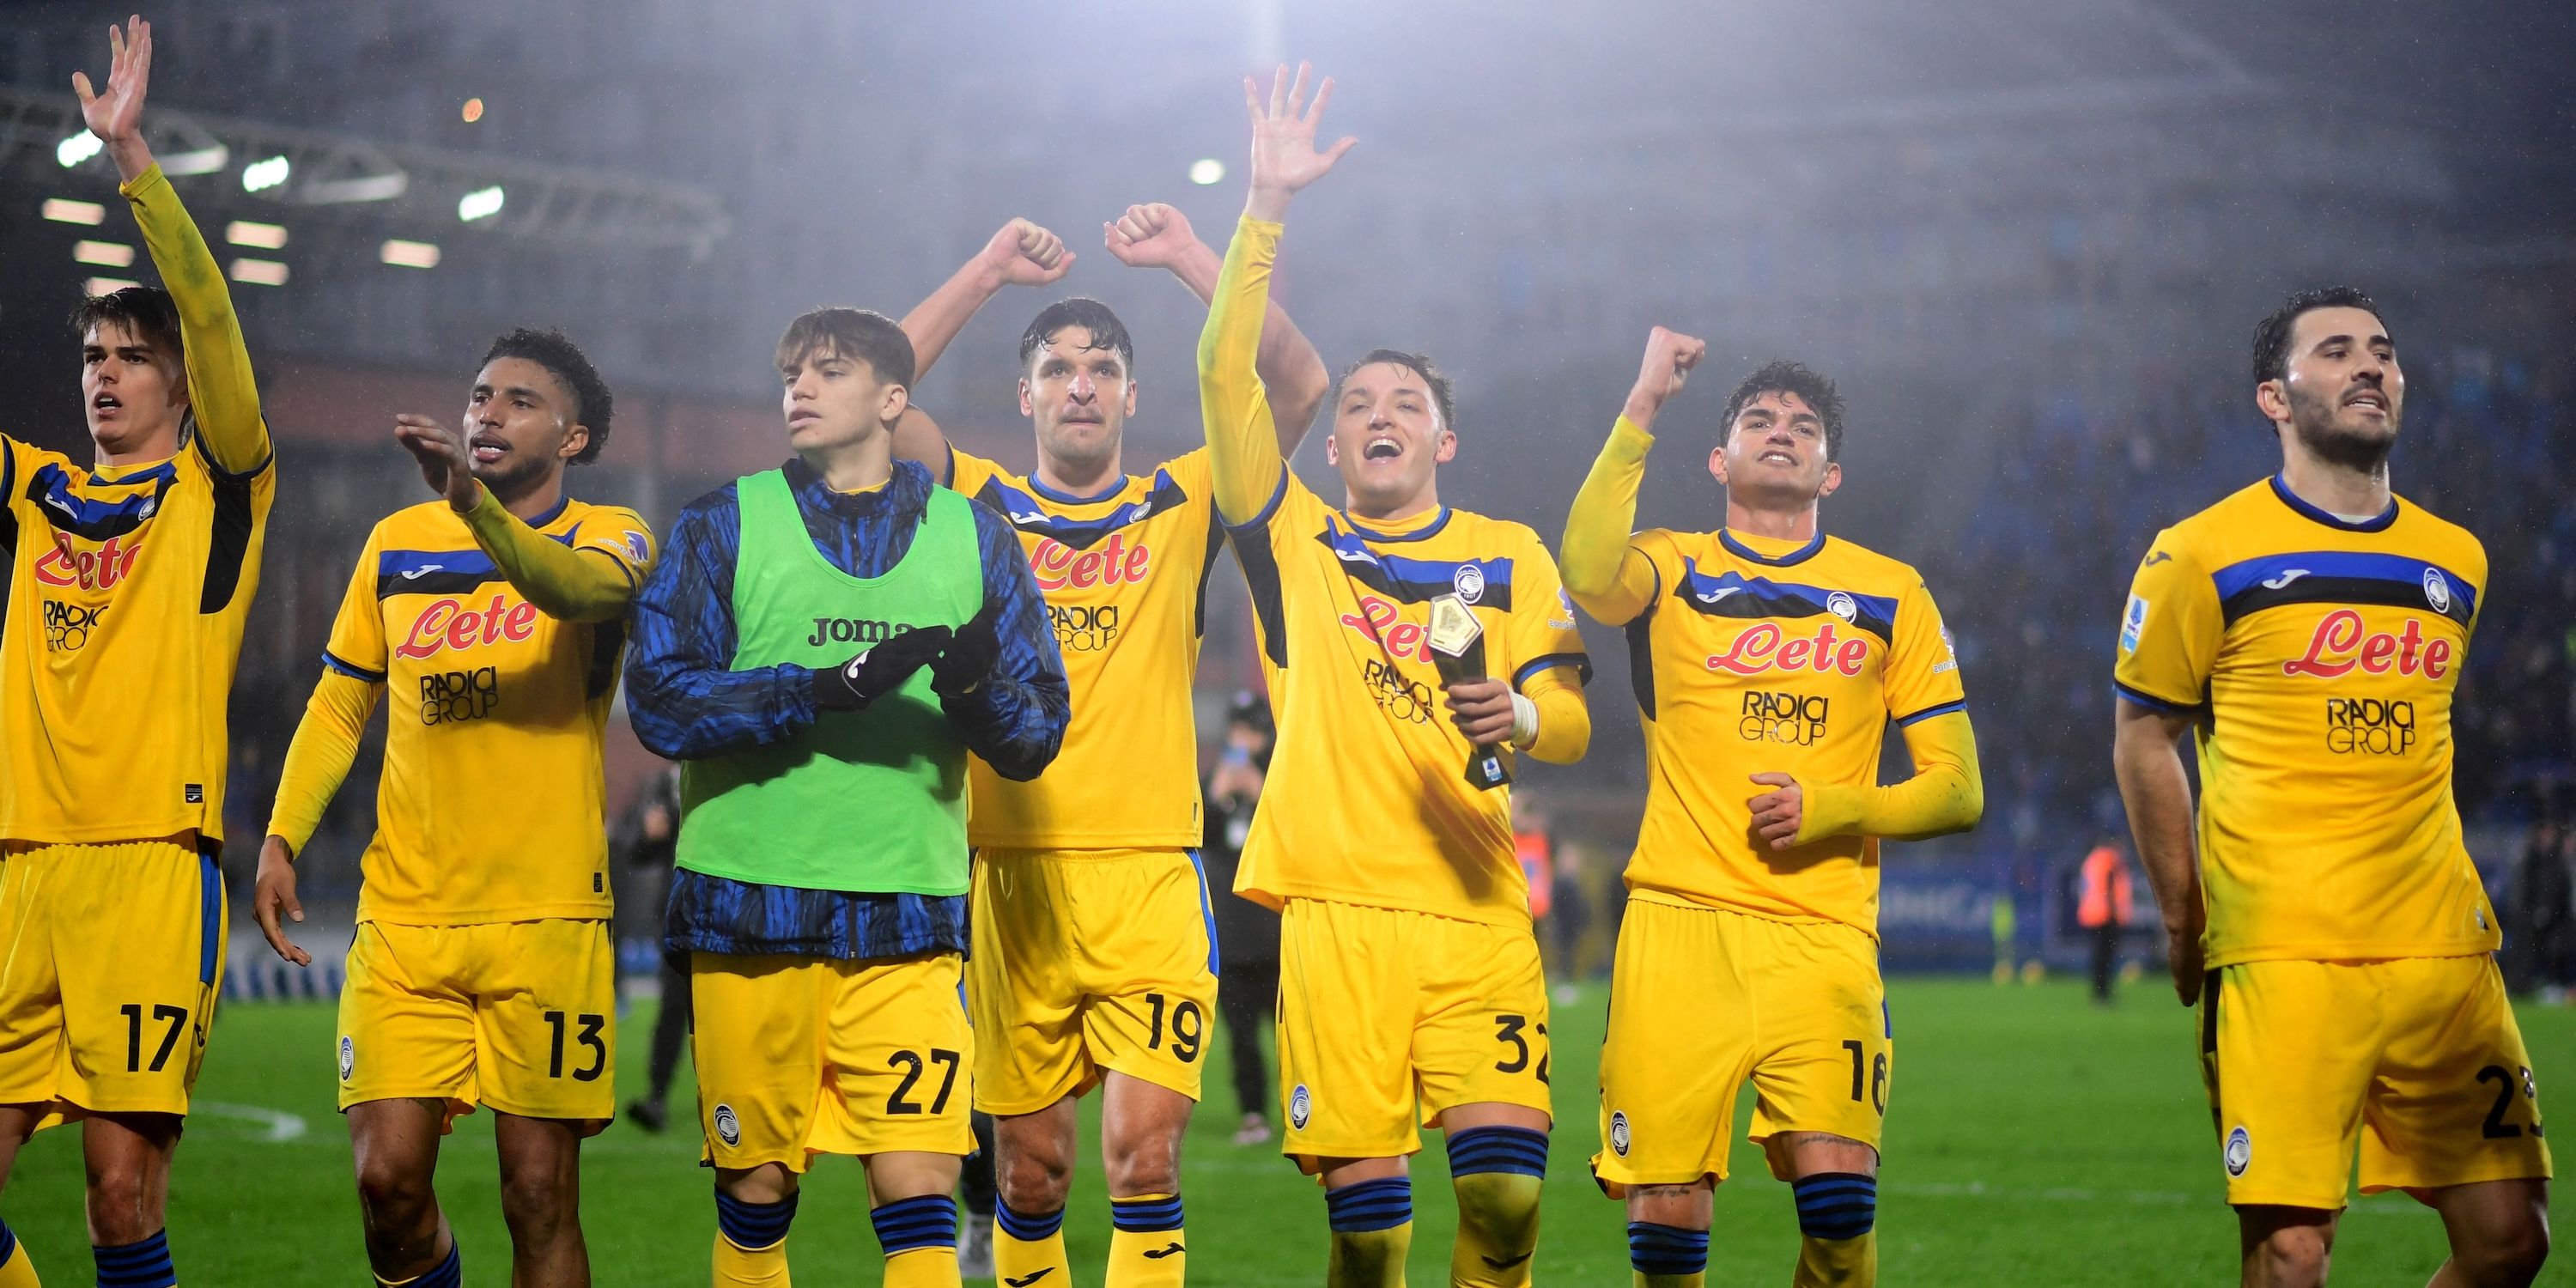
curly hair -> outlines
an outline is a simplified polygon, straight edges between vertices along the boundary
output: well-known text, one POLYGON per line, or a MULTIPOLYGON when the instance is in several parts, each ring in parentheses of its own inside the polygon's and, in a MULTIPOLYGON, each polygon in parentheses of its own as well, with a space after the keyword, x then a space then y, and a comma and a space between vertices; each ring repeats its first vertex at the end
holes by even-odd
POLYGON ((2280 307, 2257 323, 2251 347, 2251 373, 2255 384, 2285 378, 2291 331, 2297 319, 2308 312, 2324 308, 2349 307, 2365 310, 2377 317, 2383 317, 2375 299, 2357 287, 2331 286, 2301 291, 2289 296, 2280 307))
POLYGON ((1844 429, 1844 406, 1833 381, 1799 362, 1774 359, 1742 380, 1728 398, 1721 422, 1721 443, 1728 441, 1739 414, 1762 394, 1776 392, 1796 395, 1814 411, 1824 428, 1827 461, 1838 460, 1844 429))
POLYGON ((599 456, 610 434, 614 398, 601 376, 577 345, 557 329, 516 328, 496 338, 482 361, 486 365, 499 358, 516 358, 533 362, 546 369, 573 394, 575 403, 567 422, 584 426, 588 433, 587 443, 570 463, 589 464, 599 456))
POLYGON ((1088 297, 1070 297, 1049 305, 1037 315, 1023 332, 1018 350, 1020 368, 1026 372, 1037 352, 1050 342, 1056 333, 1069 326, 1082 326, 1089 333, 1089 348, 1114 350, 1130 374, 1134 371, 1133 345, 1127 327, 1106 304, 1088 297))

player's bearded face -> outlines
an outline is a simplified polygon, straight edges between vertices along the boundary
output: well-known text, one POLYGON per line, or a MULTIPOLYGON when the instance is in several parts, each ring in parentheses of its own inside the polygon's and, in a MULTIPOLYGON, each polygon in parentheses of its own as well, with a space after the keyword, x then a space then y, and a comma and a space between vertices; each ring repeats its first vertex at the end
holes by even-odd
POLYGON ((1135 411, 1135 384, 1119 351, 1107 346, 1093 347, 1089 329, 1069 325, 1057 331, 1032 357, 1030 369, 1021 382, 1021 410, 1033 420, 1041 453, 1050 460, 1067 465, 1095 469, 1117 453, 1125 419, 1135 411))
POLYGON ((471 393, 463 427, 474 476, 503 500, 515 499, 561 468, 562 463, 586 444, 588 430, 572 422, 578 411, 575 396, 551 370, 527 358, 496 358, 479 373, 471 393))
POLYGON ((1455 457, 1456 435, 1442 423, 1428 383, 1417 371, 1397 363, 1373 363, 1354 370, 1344 381, 1336 399, 1334 425, 1327 443, 1328 460, 1336 466, 1356 508, 1383 514, 1404 508, 1434 487, 1437 465, 1455 457))
POLYGON ((1821 420, 1801 395, 1785 391, 1769 391, 1758 395, 1738 413, 1724 444, 1712 455, 1711 473, 1733 496, 1770 507, 1792 508, 1809 504, 1834 490, 1840 482, 1839 466, 1827 459, 1827 433, 1821 420))
POLYGON ((84 360, 82 381, 85 415, 92 438, 102 451, 112 454, 133 450, 164 433, 173 433, 187 402, 185 377, 175 356, 164 354, 118 321, 108 320, 93 326, 83 339, 84 360))
POLYGON ((2366 310, 2354 308, 2314 309, 2294 321, 2284 386, 2292 432, 2310 452, 2339 466, 2366 471, 2375 470, 2389 455, 2401 424, 2404 378, 2380 320, 2366 310))
POLYGON ((871 364, 862 358, 844 356, 828 348, 819 348, 781 370, 783 384, 782 407, 791 448, 801 453, 838 449, 863 441, 869 433, 882 431, 890 417, 901 415, 902 390, 878 378, 871 364))

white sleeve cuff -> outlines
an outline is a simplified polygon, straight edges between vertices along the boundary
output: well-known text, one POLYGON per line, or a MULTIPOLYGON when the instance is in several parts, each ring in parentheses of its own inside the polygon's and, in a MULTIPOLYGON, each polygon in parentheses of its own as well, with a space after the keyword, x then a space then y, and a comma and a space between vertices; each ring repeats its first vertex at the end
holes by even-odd
POLYGON ((1534 701, 1515 690, 1510 695, 1513 712, 1513 720, 1508 741, 1516 747, 1526 749, 1536 741, 1539 724, 1539 711, 1534 701))

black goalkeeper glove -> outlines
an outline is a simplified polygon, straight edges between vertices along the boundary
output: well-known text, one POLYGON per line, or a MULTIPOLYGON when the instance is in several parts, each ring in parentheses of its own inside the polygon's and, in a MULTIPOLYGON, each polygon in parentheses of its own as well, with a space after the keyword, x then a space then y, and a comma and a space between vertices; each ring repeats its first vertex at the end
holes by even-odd
POLYGON ((972 694, 993 672, 999 652, 997 631, 998 603, 988 602, 974 618, 953 633, 933 666, 933 690, 944 698, 972 694))
POLYGON ((814 701, 820 709, 845 711, 858 710, 902 685, 916 670, 936 660, 954 636, 950 627, 940 626, 902 630, 835 669, 814 671, 814 701))

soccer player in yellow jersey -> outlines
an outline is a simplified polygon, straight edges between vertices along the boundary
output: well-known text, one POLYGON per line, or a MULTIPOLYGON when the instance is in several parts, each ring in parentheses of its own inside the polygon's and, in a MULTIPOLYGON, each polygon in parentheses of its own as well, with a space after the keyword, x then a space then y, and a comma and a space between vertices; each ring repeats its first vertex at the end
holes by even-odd
POLYGON ((1933 599, 1912 567, 1821 532, 1819 503, 1841 484, 1842 405, 1831 382, 1797 363, 1771 362, 1741 381, 1728 399, 1707 468, 1726 493, 1725 525, 1715 532, 1631 531, 1655 417, 1705 355, 1704 342, 1657 327, 1650 336, 1638 378, 1566 521, 1564 577, 1577 605, 1628 633, 1649 764, 1647 805, 1626 877, 1630 908, 1620 927, 1601 1079, 1602 1149, 1592 1167, 1605 1192, 1625 1199, 1635 1282, 1665 1288, 1703 1282, 1714 1185, 1725 1179, 1735 1100, 1748 1077, 1758 1093, 1752 1131, 1776 1177, 1792 1183, 1803 1241, 1793 1281, 1801 1286, 1874 1284, 1876 1179, 1893 1050, 1876 952, 1880 841, 1963 831, 1980 818, 1983 792, 1955 659, 1933 599), (1916 772, 1895 785, 1876 782, 1889 724, 1901 730, 1916 772))
MULTIPOLYGON (((1013 781, 972 760, 968 829, 976 854, 972 953, 966 975, 977 1028, 975 1104, 996 1117, 995 1269, 1006 1280, 1069 1271, 1060 1228, 1076 1155, 1076 1099, 1098 1085, 1104 1097, 1102 1155, 1113 1220, 1109 1288, 1183 1283, 1186 1259, 1178 1158, 1214 1027, 1216 994, 1210 901, 1197 851, 1202 835, 1192 696, 1208 574, 1220 546, 1207 450, 1194 450, 1134 474, 1124 472, 1123 431, 1139 397, 1129 332, 1106 304, 1078 296, 1046 306, 1024 331, 1019 348, 1019 404, 1036 429, 1037 469, 1025 475, 951 446, 929 416, 909 408, 896 433, 896 450, 1011 521, 1042 591, 1073 690, 1073 717, 1058 759, 1032 781, 1013 781)), ((1074 258, 1049 231, 1016 219, 903 321, 924 373, 975 311, 1005 284, 1045 285, 1060 279, 1074 258)), ((1176 209, 1136 205, 1103 230, 1109 250, 1128 266, 1165 268, 1204 300, 1215 292, 1220 263, 1176 209)), ((1277 307, 1269 309, 1259 361, 1284 452, 1293 451, 1330 383, 1320 357, 1277 307)))
POLYGON ((521 329, 496 339, 473 383, 461 426, 401 415, 394 432, 441 498, 397 512, 376 525, 361 553, 322 659, 323 671, 285 761, 255 891, 254 914, 280 956, 301 966, 310 958, 282 934, 279 913, 300 921, 293 864, 349 769, 378 697, 391 692, 375 834, 361 861, 364 883, 340 1006, 337 1096, 353 1138, 368 1256, 378 1282, 453 1288, 462 1258, 432 1193, 439 1143, 456 1115, 491 1105, 517 1285, 587 1285, 589 1268, 578 1220, 578 1144, 613 1116, 615 973, 603 822, 603 730, 617 682, 627 608, 653 559, 650 531, 632 510, 577 501, 564 493, 565 467, 594 461, 610 435, 612 394, 584 354, 561 333, 521 329))
MULTIPOLYGON (((242 336, 216 261, 145 145, 140 127, 154 47, 147 22, 112 33, 113 64, 103 93, 74 76, 87 126, 104 144, 166 291, 136 286, 87 300, 73 316, 83 355, 82 390, 94 454, 89 464, 0 436, 0 546, 11 558, 7 610, 0 626, 0 1074, 0 1178, 34 1130, 81 1119, 89 1224, 101 1281, 147 1288, 176 1282, 163 1228, 170 1163, 206 1043, 224 951, 225 901, 217 862, 228 757, 226 709, 275 485, 272 454, 242 336)), ((27 1253, 0 1224, 0 1288, 35 1284, 27 1253)))
POLYGON ((1354 140, 1318 152, 1314 132, 1333 82, 1309 90, 1302 66, 1292 91, 1283 67, 1266 101, 1246 82, 1254 135, 1250 198, 1227 255, 1198 358, 1216 499, 1250 586, 1279 735, 1263 796, 1238 868, 1237 891, 1281 911, 1280 1083, 1286 1094, 1283 1151, 1326 1186, 1333 1285, 1400 1285, 1412 1229, 1408 1163, 1423 1124, 1444 1129, 1460 1214, 1450 1282, 1480 1286, 1528 1283, 1550 1127, 1548 1000, 1509 817, 1509 792, 1468 767, 1518 752, 1560 764, 1580 758, 1591 734, 1581 688, 1588 663, 1552 558, 1531 529, 1443 505, 1436 474, 1458 449, 1449 384, 1422 356, 1377 349, 1344 374, 1333 396, 1327 455, 1344 482, 1345 505, 1332 507, 1285 468, 1256 362, 1282 221, 1293 194, 1331 169, 1354 140), (1436 600, 1444 620, 1468 613, 1481 634, 1446 682, 1430 629, 1436 600))
POLYGON ((2252 348, 2256 406, 2277 430, 2284 468, 2158 534, 2139 567, 2118 636, 2115 769, 2141 857, 2171 936, 2170 961, 2181 1000, 2199 1005, 2202 1062, 2249 1288, 2322 1285, 2358 1149, 2362 1191, 2404 1190, 2442 1215, 2453 1255, 2431 1281, 2439 1288, 2529 1285, 2547 1254, 2547 1149, 2530 1061, 2492 955, 2500 938, 2452 798, 2451 702, 2489 577, 2478 539, 2391 493, 2388 462, 2403 416, 2404 377, 2380 309, 2359 290, 2333 288, 2296 294, 2258 326, 2252 348), (2198 816, 2176 742, 2194 733, 2200 761, 2198 816))

